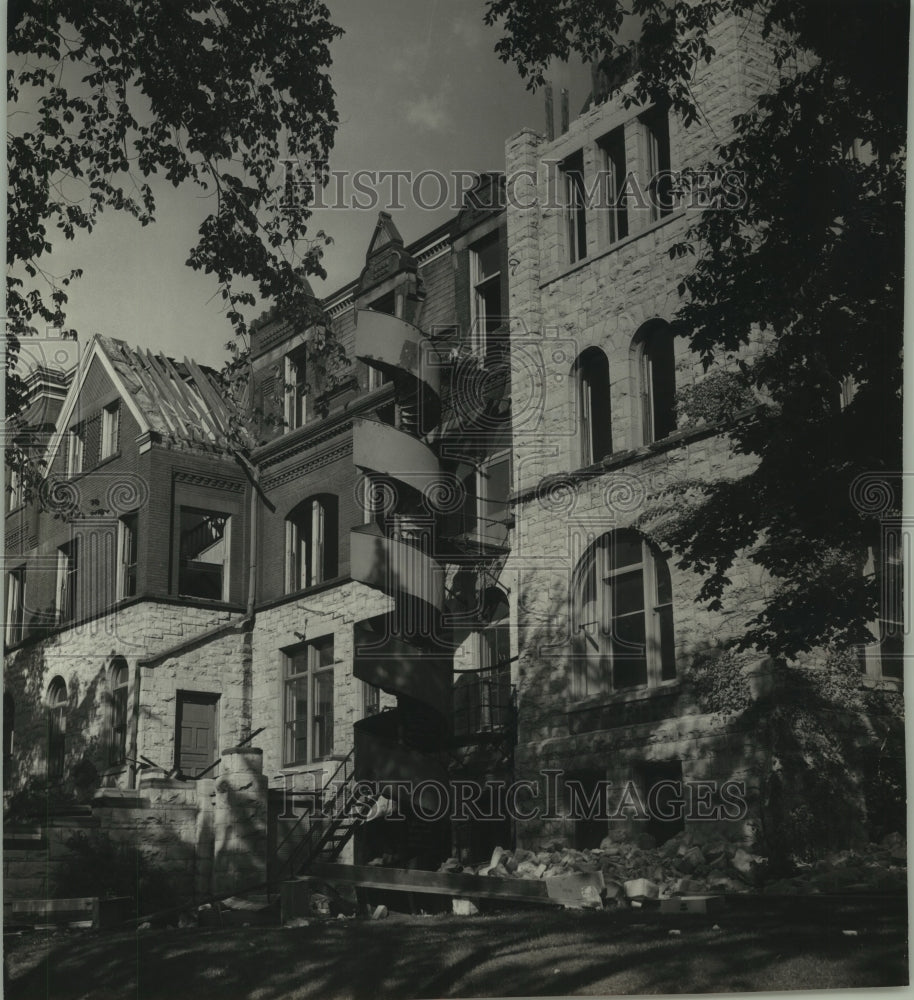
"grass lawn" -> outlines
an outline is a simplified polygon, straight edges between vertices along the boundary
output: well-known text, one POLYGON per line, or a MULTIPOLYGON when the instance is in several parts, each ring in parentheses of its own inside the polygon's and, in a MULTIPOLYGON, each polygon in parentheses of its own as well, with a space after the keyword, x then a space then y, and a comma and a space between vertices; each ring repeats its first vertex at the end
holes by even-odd
POLYGON ((809 989, 902 985, 908 981, 906 916, 903 899, 891 905, 879 900, 844 906, 820 900, 817 906, 769 901, 709 916, 665 916, 637 911, 535 911, 489 914, 472 917, 391 915, 386 921, 341 920, 288 929, 262 926, 133 932, 28 934, 5 939, 11 980, 7 1000, 185 1000, 262 1000, 410 998, 587 995, 809 989))

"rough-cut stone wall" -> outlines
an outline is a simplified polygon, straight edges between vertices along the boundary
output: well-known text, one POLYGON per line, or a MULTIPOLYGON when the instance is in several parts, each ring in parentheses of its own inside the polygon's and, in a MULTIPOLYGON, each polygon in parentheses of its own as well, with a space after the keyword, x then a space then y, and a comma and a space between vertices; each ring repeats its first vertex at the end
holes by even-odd
MULTIPOLYGON (((334 639, 334 758, 344 757, 353 747, 353 724, 362 717, 364 701, 363 683, 353 676, 354 623, 391 610, 392 603, 387 596, 360 583, 350 581, 340 585, 307 593, 258 613, 253 638, 254 677, 253 700, 253 729, 265 728, 254 743, 264 751, 264 771, 273 787, 284 787, 284 774, 296 775, 297 787, 309 787, 336 768, 334 761, 286 767, 283 757, 283 681, 285 666, 285 651, 311 640, 332 634, 334 639)), ((381 693, 381 706, 395 705, 395 697, 381 693)))
MULTIPOLYGON (((125 784, 125 768, 108 768, 108 733, 110 704, 109 671, 112 658, 124 657, 129 669, 128 706, 134 705, 137 658, 156 655, 231 618, 230 612, 163 602, 142 602, 61 632, 46 640, 21 647, 6 658, 5 689, 15 701, 15 735, 10 786, 14 788, 32 774, 42 779, 47 774, 47 720, 46 697, 50 681, 58 675, 66 682, 68 697, 65 775, 72 775, 74 766, 85 758, 94 766, 106 784, 125 784)), ((175 690, 211 692, 220 695, 220 733, 237 742, 240 725, 240 635, 227 635, 160 665, 141 669, 138 751, 166 769, 174 766, 175 690)))
MULTIPOLYGON (((678 480, 744 475, 752 460, 732 454, 724 437, 684 426, 660 444, 644 446, 637 333, 648 320, 671 321, 680 303, 677 286, 693 260, 673 261, 668 254, 697 216, 680 208, 658 222, 636 206, 628 210, 629 236, 610 246, 605 219, 597 206, 587 212, 587 257, 570 264, 562 209, 548 203, 556 163, 580 149, 588 187, 600 168, 598 142, 615 128, 624 127, 627 170, 642 171, 636 110, 615 99, 585 113, 551 144, 528 129, 507 141, 507 176, 519 178, 516 201, 508 209, 509 257, 516 262, 509 298, 516 337, 512 340, 512 386, 516 528, 506 574, 516 588, 518 662, 514 673, 520 701, 516 777, 537 779, 544 768, 598 774, 617 783, 638 778, 652 762, 681 762, 683 779, 746 777, 754 750, 742 735, 701 714, 677 680, 654 686, 573 699, 570 681, 571 632, 570 605, 574 569, 589 544, 607 531, 635 526, 650 497, 678 480), (573 365, 581 351, 598 346, 608 357, 613 457, 584 472, 580 465, 573 365), (562 483, 543 490, 543 478, 561 473, 562 483), (537 205, 531 206, 535 176, 537 205)), ((762 43, 743 21, 729 20, 714 30, 715 61, 700 72, 693 86, 704 120, 689 130, 670 120, 671 167, 701 166, 731 129, 731 120, 767 77, 762 43)), ((735 635, 759 605, 765 583, 758 569, 744 560, 735 565, 725 610, 713 614, 694 602, 702 579, 692 571, 678 571, 670 559, 677 672, 695 652, 735 635)), ((690 354, 685 338, 675 341, 676 388, 694 384, 706 376, 699 359, 690 354)), ((547 835, 569 836, 569 822, 561 818, 518 823, 518 842, 528 845, 547 835)), ((745 352, 758 350, 757 339, 745 352)))

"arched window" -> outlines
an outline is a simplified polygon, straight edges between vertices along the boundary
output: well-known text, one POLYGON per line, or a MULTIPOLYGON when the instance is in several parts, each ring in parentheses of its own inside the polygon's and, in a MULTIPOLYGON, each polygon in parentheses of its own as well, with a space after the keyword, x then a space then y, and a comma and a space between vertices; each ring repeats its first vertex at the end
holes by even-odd
POLYGON ((590 546, 576 569, 573 617, 574 642, 572 692, 577 697, 647 686, 654 686, 676 677, 670 575, 666 560, 636 531, 625 529, 603 535, 590 546))
POLYGON ((612 452, 612 440, 608 359, 603 351, 593 346, 584 351, 575 362, 573 373, 575 379, 580 463, 582 467, 591 465, 612 452))
POLYGON ((110 692, 111 696, 109 742, 109 763, 112 767, 122 764, 126 761, 129 675, 128 665, 124 657, 117 657, 112 662, 109 673, 110 692))
POLYGON ((664 439, 676 429, 675 412, 675 375, 674 334, 668 323, 658 320, 644 326, 636 336, 638 352, 642 417, 643 443, 647 444, 664 439))
POLYGON ((47 695, 48 723, 48 780, 54 782, 62 780, 64 773, 66 730, 66 718, 68 703, 67 685, 61 676, 57 676, 50 683, 47 695))
POLYGON ((286 557, 285 588, 287 593, 310 587, 336 576, 338 572, 338 510, 337 497, 325 494, 306 499, 297 505, 286 518, 286 557))

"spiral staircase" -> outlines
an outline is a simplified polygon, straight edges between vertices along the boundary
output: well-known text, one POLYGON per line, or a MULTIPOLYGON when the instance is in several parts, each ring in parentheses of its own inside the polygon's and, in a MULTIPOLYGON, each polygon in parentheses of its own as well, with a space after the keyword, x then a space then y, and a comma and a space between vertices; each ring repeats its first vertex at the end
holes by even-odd
POLYGON ((441 420, 440 369, 433 346, 416 326, 390 315, 364 309, 357 314, 356 358, 380 372, 394 387, 398 427, 362 418, 353 428, 354 462, 369 482, 370 493, 379 508, 375 522, 352 530, 350 541, 351 577, 393 598, 393 610, 361 624, 356 631, 355 677, 397 696, 397 708, 364 718, 354 726, 355 772, 357 780, 396 784, 398 811, 404 821, 388 828, 390 850, 406 859, 435 856, 447 835, 446 826, 426 820, 437 804, 437 793, 426 787, 424 803, 415 797, 415 787, 426 781, 448 786, 447 753, 452 734, 453 653, 443 633, 446 567, 436 556, 437 509, 451 488, 434 449, 424 442, 441 420))

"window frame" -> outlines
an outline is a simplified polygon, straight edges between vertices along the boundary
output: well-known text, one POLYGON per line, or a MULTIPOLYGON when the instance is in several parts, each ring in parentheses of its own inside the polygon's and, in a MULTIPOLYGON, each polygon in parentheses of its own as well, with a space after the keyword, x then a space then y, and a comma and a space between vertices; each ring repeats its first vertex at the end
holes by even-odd
POLYGON ((602 190, 603 197, 604 245, 610 247, 628 238, 631 234, 627 198, 625 194, 629 173, 625 141, 625 125, 621 124, 598 139, 596 143, 599 153, 603 177, 602 190))
POLYGON ((564 158, 558 166, 559 187, 561 199, 566 263, 572 265, 587 259, 587 190, 583 149, 579 149, 564 158))
POLYGON ((71 427, 67 434, 67 446, 66 471, 69 478, 76 477, 84 472, 85 424, 82 422, 71 427))
POLYGON ((339 573, 339 501, 333 494, 317 494, 302 501, 293 508, 285 518, 285 556, 284 587, 286 595, 299 592, 336 578, 339 573), (301 517, 294 517, 297 511, 307 508, 310 503, 310 512, 304 525, 301 517), (315 534, 319 539, 315 545, 315 534))
POLYGON ((660 204, 667 199, 661 197, 669 181, 661 175, 671 173, 671 144, 668 113, 661 107, 655 105, 638 116, 640 131, 641 168, 643 191, 649 195, 648 200, 651 224, 657 223, 673 213, 675 205, 671 204, 660 204))
POLYGON ((47 716, 47 775, 49 783, 56 783, 62 780, 65 772, 67 717, 69 702, 69 694, 66 682, 62 676, 57 675, 50 681, 46 692, 45 701, 47 716))
POLYGON ((22 565, 7 572, 6 618, 5 639, 7 645, 11 646, 21 641, 24 635, 25 619, 25 603, 26 567, 22 565))
POLYGON ((57 548, 57 571, 55 593, 55 617, 58 625, 76 620, 79 595, 79 540, 78 535, 57 548))
POLYGON ((116 590, 116 600, 121 601, 137 596, 138 590, 138 533, 139 519, 138 512, 135 511, 121 516, 118 520, 117 555, 116 590), (126 584, 129 574, 131 566, 133 586, 131 592, 127 592, 126 584), (133 557, 133 562, 128 562, 126 558, 128 551, 128 536, 133 557))
POLYGON ((230 601, 231 573, 232 533, 233 515, 229 512, 197 507, 190 504, 180 504, 178 508, 177 525, 177 596, 193 600, 201 600, 226 603, 230 601), (225 519, 221 541, 224 547, 224 553, 222 561, 221 596, 217 598, 208 597, 186 592, 182 585, 184 569, 184 560, 181 549, 182 521, 185 512, 208 517, 225 519))
POLYGON ((578 427, 577 444, 580 467, 585 468, 613 454, 612 418, 609 362, 605 353, 600 347, 592 346, 582 351, 575 361, 573 371, 576 400, 576 414, 578 427), (595 431, 599 416, 601 422, 605 419, 605 444, 607 448, 597 455, 598 443, 595 431), (595 392, 598 399, 601 391, 606 401, 595 406, 595 392), (603 378, 605 373, 605 385, 599 386, 593 384, 599 379, 603 378), (598 362, 604 371, 598 372, 593 367, 598 362), (604 407, 606 412, 601 415, 596 411, 604 407))
POLYGON ((127 661, 122 657, 115 657, 109 668, 109 681, 110 707, 108 725, 108 766, 117 767, 125 764, 127 759, 127 744, 129 721, 130 670, 127 661), (123 680, 118 679, 123 675, 123 680))
POLYGON ((6 513, 11 513, 24 505, 25 501, 25 480, 20 470, 12 466, 7 465, 7 485, 8 489, 6 513))
POLYGON ((118 453, 120 421, 120 399, 102 408, 102 422, 99 449, 99 462, 105 461, 118 453))
POLYGON ((506 355, 508 348, 507 336, 493 337, 496 332, 503 327, 505 320, 502 281, 501 247, 499 230, 495 229, 479 239, 468 248, 470 273, 470 327, 473 339, 472 351, 479 360, 498 362, 506 355), (498 263, 497 270, 483 276, 481 268, 483 252, 494 248, 498 263), (498 312, 490 317, 486 302, 486 293, 497 288, 498 312), (490 330, 490 321, 497 320, 490 330))
POLYGON ((282 753, 283 768, 319 763, 333 758, 335 735, 335 682, 336 678, 335 637, 331 632, 282 651, 282 753), (305 757, 297 756, 296 748, 303 738, 297 735, 299 720, 297 714, 296 685, 304 680, 307 700, 304 737, 305 757), (330 679, 329 725, 316 731, 315 724, 320 717, 322 724, 327 720, 314 711, 320 703, 316 696, 317 684, 329 675, 330 679), (329 660, 321 665, 321 651, 329 649, 329 660), (296 660, 304 657, 303 669, 295 669, 296 660), (322 745, 322 753, 314 753, 318 742, 322 745), (295 711, 290 713, 290 706, 295 706, 295 711))
POLYGON ((632 529, 619 529, 602 534, 590 543, 575 569, 572 602, 572 634, 571 697, 576 702, 596 696, 623 696, 662 688, 677 682, 675 630, 673 615, 672 586, 667 558, 650 544, 645 537, 632 529), (643 624, 644 646, 644 679, 641 683, 616 683, 616 623, 623 618, 632 618, 640 612, 643 624), (618 613, 613 603, 613 581, 635 573, 640 575, 641 608, 618 613), (609 550, 614 543, 635 542, 640 544, 640 560, 613 566, 609 550), (665 575, 669 593, 664 595, 660 590, 665 575), (597 619, 584 621, 585 615, 596 613, 597 619), (588 603, 594 608, 588 613, 588 603))
POLYGON ((477 538, 497 546, 507 545, 507 536, 511 528, 511 508, 509 500, 513 481, 512 452, 510 446, 497 450, 482 460, 476 467, 474 479, 476 489, 475 508, 476 525, 473 533, 477 538), (501 464, 506 464, 508 489, 503 503, 489 499, 487 491, 490 476, 486 470, 501 464), (493 517, 487 508, 494 504, 499 509, 503 508, 505 515, 503 522, 493 517), (500 525, 504 525, 504 538, 499 536, 500 525))
POLYGON ((676 354, 675 347, 676 335, 671 326, 664 321, 658 320, 636 334, 638 375, 641 412, 641 444, 648 445, 665 440, 677 431, 676 408, 676 354), (669 384, 661 395, 658 372, 662 370, 658 366, 661 350, 664 356, 662 361, 669 366, 669 384), (662 433, 658 435, 658 424, 669 427, 662 433), (658 420, 658 415, 665 417, 663 422, 658 420))
POLYGON ((312 418, 309 405, 308 372, 306 346, 302 345, 286 355, 284 359, 284 411, 285 433, 290 433, 306 425, 312 418))

